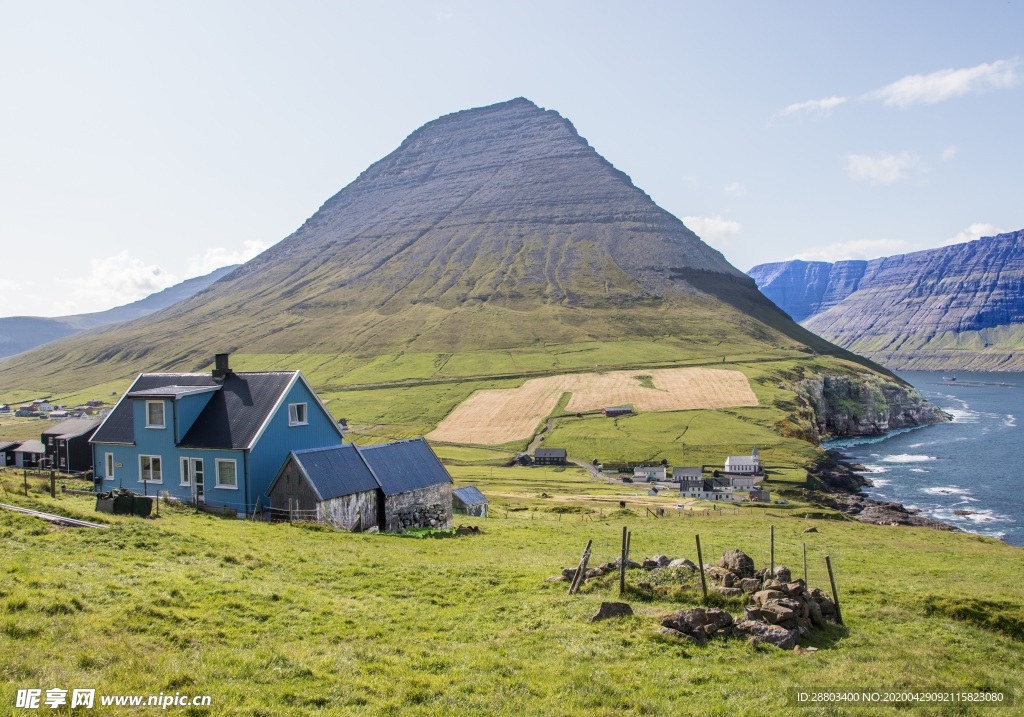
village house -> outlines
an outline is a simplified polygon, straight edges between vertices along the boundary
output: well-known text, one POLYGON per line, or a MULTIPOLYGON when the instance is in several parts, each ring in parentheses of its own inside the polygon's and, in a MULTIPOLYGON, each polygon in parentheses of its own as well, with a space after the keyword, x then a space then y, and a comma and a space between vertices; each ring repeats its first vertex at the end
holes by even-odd
POLYGON ((665 481, 667 477, 667 467, 663 465, 658 465, 654 466, 640 466, 634 468, 634 481, 640 480, 648 482, 665 481))
POLYGON ((450 528, 452 519, 452 479, 423 438, 406 441, 361 447, 350 444, 290 452, 267 491, 269 508, 276 514, 299 512, 315 515, 316 519, 342 529, 353 531, 367 530, 373 527, 392 532, 415 528, 450 528))
POLYGON ((732 502, 740 500, 740 497, 736 495, 729 479, 725 478, 703 479, 699 485, 693 484, 688 484, 680 490, 680 497, 685 498, 706 500, 732 502))
POLYGON ((21 443, 13 450, 15 458, 14 465, 19 468, 39 468, 43 466, 43 461, 45 453, 45 449, 43 445, 40 441, 32 439, 21 443))
POLYGON ((703 470, 703 466, 695 467, 674 467, 672 474, 672 482, 679 483, 698 481, 702 480, 703 470))
POLYGON ((567 461, 567 453, 565 449, 557 448, 543 448, 535 450, 535 465, 566 465, 567 461))
POLYGON ((92 455, 89 440, 101 423, 98 419, 86 419, 78 418, 63 421, 49 428, 42 433, 41 440, 45 448, 46 465, 62 472, 82 472, 92 469, 92 455))
POLYGON ((20 442, 0 441, 0 467, 4 467, 13 466, 15 462, 15 449, 20 446, 20 442))
POLYGON ((254 511, 290 451, 342 444, 342 434, 337 424, 300 371, 234 372, 229 365, 229 354, 218 354, 212 373, 159 373, 141 374, 102 423, 90 441, 97 490, 107 490, 121 486, 140 492, 160 493, 179 500, 234 510, 239 516, 254 511))
POLYGON ((759 456, 758 449, 754 448, 751 455, 745 456, 728 456, 724 464, 724 473, 754 475, 763 473, 763 468, 759 456))
POLYGON ((34 411, 41 412, 48 412, 54 409, 54 406, 50 403, 48 399, 38 399, 32 401, 32 406, 34 411))
POLYGON ((452 491, 453 499, 453 512, 475 517, 487 517, 489 501, 475 486, 463 486, 452 491))

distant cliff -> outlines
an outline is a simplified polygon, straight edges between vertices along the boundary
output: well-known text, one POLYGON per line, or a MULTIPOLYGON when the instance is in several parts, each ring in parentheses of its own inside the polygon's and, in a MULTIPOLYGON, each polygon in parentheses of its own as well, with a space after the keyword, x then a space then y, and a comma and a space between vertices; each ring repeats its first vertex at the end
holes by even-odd
POLYGON ((822 337, 894 369, 1024 371, 1024 230, 952 246, 867 261, 819 262, 794 261, 761 265, 749 270, 762 292, 798 321, 822 337))
POLYGON ((0 357, 14 355, 83 330, 144 317, 195 295, 235 269, 238 264, 218 269, 206 275, 187 280, 134 302, 99 312, 61 317, 41 317, 21 316, 0 318, 0 357))

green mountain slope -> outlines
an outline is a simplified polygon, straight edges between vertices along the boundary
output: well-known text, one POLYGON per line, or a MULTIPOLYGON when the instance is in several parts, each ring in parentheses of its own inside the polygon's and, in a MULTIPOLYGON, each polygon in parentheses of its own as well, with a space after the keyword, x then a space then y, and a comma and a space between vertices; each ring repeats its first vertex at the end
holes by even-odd
POLYGON ((113 376, 154 369, 194 369, 206 366, 215 350, 267 355, 317 354, 357 360, 384 354, 448 354, 469 351, 531 351, 547 345, 634 340, 677 342, 681 358, 741 353, 786 356, 829 353, 859 360, 798 326, 759 293, 754 284, 590 147, 567 120, 522 98, 496 105, 452 114, 426 124, 330 200, 295 233, 196 296, 145 319, 81 335, 4 362, 0 388, 108 382, 113 376))

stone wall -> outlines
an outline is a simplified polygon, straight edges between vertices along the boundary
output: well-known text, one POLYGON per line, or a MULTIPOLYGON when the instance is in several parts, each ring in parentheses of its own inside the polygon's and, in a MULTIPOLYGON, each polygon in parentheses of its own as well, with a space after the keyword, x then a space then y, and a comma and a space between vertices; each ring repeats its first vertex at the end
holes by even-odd
POLYGON ((412 528, 452 528, 452 490, 450 482, 417 490, 399 494, 385 498, 385 523, 387 532, 396 532, 412 528))
POLYGON ((343 496, 321 502, 318 507, 318 517, 324 522, 334 527, 350 531, 358 532, 368 530, 372 527, 378 525, 378 503, 380 491, 376 490, 372 490, 343 496))

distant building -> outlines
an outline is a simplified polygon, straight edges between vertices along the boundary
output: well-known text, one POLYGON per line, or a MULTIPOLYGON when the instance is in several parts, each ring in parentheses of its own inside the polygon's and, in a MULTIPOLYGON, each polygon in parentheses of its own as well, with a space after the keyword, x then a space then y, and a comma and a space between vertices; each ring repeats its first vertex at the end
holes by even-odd
POLYGON ((615 407, 607 407, 602 409, 602 413, 604 416, 611 417, 630 414, 633 414, 633 408, 626 406, 619 406, 615 407))
POLYGON ((689 485, 680 491, 680 496, 686 498, 717 501, 733 502, 739 500, 728 478, 714 478, 712 479, 705 479, 698 485, 689 485))
POLYGON ((672 481, 678 483, 698 481, 702 480, 703 470, 701 465, 696 467, 677 467, 673 468, 672 481))
POLYGON ((767 503, 770 502, 770 493, 768 490, 761 488, 757 488, 748 492, 748 499, 753 502, 763 502, 767 503))
POLYGON ((666 481, 667 471, 666 466, 660 465, 654 466, 640 466, 634 468, 634 480, 640 480, 648 482, 662 481, 666 481))
POLYGON ((453 512, 470 516, 479 517, 487 517, 489 500, 474 486, 463 486, 452 491, 453 501, 453 512))
MULTIPOLYGON (((92 457, 89 440, 102 422, 98 419, 78 418, 63 421, 49 428, 41 434, 41 441, 45 448, 47 465, 62 472, 79 472, 92 470, 92 457)), ((50 413, 52 418, 57 412, 50 413)))
POLYGON ((21 444, 18 442, 0 441, 0 467, 4 467, 13 466, 15 463, 15 449, 21 444))
POLYGON ((35 468, 42 467, 43 461, 45 454, 45 448, 41 442, 33 439, 23 442, 14 449, 15 460, 14 465, 19 468, 35 468))
POLYGON ((567 462, 567 453, 565 449, 557 448, 544 448, 535 450, 534 464, 539 465, 565 465, 567 462))
POLYGON ((757 448, 754 448, 751 455, 745 456, 728 456, 723 467, 725 473, 754 475, 764 473, 757 448))

